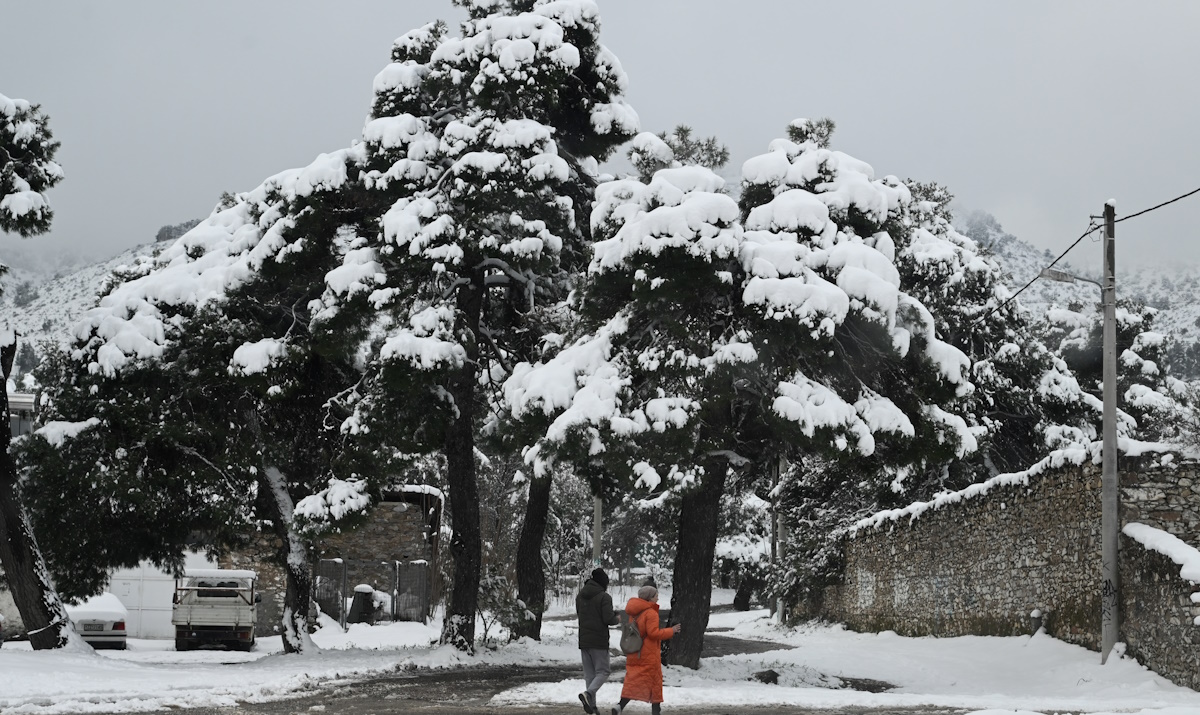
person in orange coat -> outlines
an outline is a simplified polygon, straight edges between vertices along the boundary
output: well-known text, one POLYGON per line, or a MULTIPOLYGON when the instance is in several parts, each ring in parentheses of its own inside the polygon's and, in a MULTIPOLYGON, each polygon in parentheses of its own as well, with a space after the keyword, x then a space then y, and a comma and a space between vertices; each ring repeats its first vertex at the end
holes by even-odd
POLYGON ((625 609, 630 618, 636 620, 643 642, 640 653, 627 655, 626 662, 626 674, 618 706, 612 709, 612 715, 618 715, 632 699, 651 703, 653 715, 659 715, 663 696, 663 681, 661 657, 661 641, 670 639, 682 629, 678 623, 667 629, 659 628, 659 616, 658 593, 655 587, 647 585, 640 588, 637 597, 629 600, 625 609))

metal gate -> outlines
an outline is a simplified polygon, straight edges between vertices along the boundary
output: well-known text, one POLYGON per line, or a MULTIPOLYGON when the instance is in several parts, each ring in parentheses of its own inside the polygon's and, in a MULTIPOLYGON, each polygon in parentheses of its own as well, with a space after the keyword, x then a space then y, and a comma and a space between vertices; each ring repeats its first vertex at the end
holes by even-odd
POLYGON ((426 622, 432 611, 432 587, 431 568, 426 560, 406 562, 394 561, 395 573, 393 592, 393 620, 426 622))
POLYGON ((344 631, 347 627, 347 619, 354 588, 361 583, 370 585, 377 590, 389 589, 390 601, 379 617, 395 621, 412 621, 427 622, 433 611, 433 576, 430 564, 423 560, 404 562, 398 561, 386 562, 336 559, 319 559, 314 570, 313 597, 324 614, 337 620, 344 631))
POLYGON ((313 582, 313 597, 324 614, 336 619, 341 627, 346 631, 347 605, 347 568, 345 562, 340 559, 322 559, 317 562, 313 582))

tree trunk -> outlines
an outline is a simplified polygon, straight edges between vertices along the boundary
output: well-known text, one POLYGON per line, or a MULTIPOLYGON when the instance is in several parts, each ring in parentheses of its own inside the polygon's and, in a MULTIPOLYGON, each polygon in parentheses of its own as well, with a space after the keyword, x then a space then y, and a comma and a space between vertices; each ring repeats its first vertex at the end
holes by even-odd
POLYGON ((269 490, 268 503, 272 511, 270 515, 273 528, 282 545, 279 556, 286 573, 286 586, 282 622, 282 637, 285 653, 310 653, 319 649, 311 639, 309 631, 309 616, 312 590, 309 551, 305 542, 294 530, 292 523, 294 503, 288 491, 282 471, 273 466, 264 466, 261 486, 269 490))
MULTIPOLYGON (((53 585, 30 524, 17 496, 17 469, 11 453, 11 429, 4 429, 3 452, 0 456, 0 564, 3 568, 13 599, 28 633, 32 647, 36 650, 64 647, 68 641, 69 621, 64 607, 53 585)), ((15 338, 12 344, 0 346, 0 365, 6 384, 16 351, 15 338)), ((6 388, 3 400, 3 414, 10 414, 6 388)))
POLYGON ((539 640, 545 601, 545 573, 541 555, 550 501, 552 482, 548 475, 530 480, 525 519, 517 547, 516 560, 516 575, 519 601, 523 602, 526 610, 533 618, 523 618, 518 624, 517 635, 539 640))
POLYGON ((447 431, 445 450, 447 461, 448 504, 452 521, 452 535, 450 548, 454 561, 454 580, 441 635, 441 642, 450 644, 462 651, 474 653, 475 620, 478 604, 481 564, 480 514, 475 455, 475 423, 478 410, 476 389, 478 384, 479 350, 475 337, 479 332, 484 280, 480 271, 470 285, 459 290, 456 332, 467 354, 464 365, 451 376, 448 387, 457 413, 447 431))
MULTIPOLYGON (((293 527, 294 502, 288 490, 285 476, 276 466, 267 463, 265 457, 259 473, 259 487, 265 494, 264 502, 275 534, 282 541, 278 558, 285 571, 286 585, 281 627, 285 653, 311 653, 319 650, 309 634, 309 616, 311 600, 311 568, 308 545, 293 527)), ((267 454, 257 413, 253 410, 245 410, 246 421, 256 440, 261 455, 267 454)))
POLYGON ((667 659, 669 663, 698 669, 704 634, 709 619, 712 584, 712 573, 719 518, 720 503, 726 481, 727 467, 724 463, 709 467, 699 486, 686 494, 682 499, 677 550, 675 560, 671 602, 671 621, 682 625, 681 631, 671 639, 667 659))

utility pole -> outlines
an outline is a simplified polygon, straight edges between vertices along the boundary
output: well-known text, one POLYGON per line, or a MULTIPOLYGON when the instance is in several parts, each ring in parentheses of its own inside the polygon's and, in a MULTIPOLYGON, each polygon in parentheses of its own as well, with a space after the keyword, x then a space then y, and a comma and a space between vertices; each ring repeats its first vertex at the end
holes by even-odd
POLYGON ((1101 636, 1102 665, 1120 636, 1119 487, 1117 464, 1118 452, 1116 429, 1117 370, 1115 302, 1115 201, 1110 199, 1104 209, 1103 256, 1103 272, 1102 283, 1051 268, 1042 270, 1038 277, 1069 283, 1081 280, 1100 286, 1103 315, 1103 402, 1102 425, 1101 543, 1102 555, 1101 612, 1102 629, 1101 636))
POLYGON ((595 494, 594 499, 594 511, 592 541, 592 557, 593 565, 596 569, 601 566, 602 528, 602 518, 603 500, 601 496, 595 494))
POLYGON ((1116 419, 1117 379, 1116 359, 1115 278, 1115 201, 1111 199, 1104 206, 1103 265, 1102 303, 1104 313, 1103 334, 1103 413, 1102 472, 1102 601, 1102 665, 1106 661, 1119 636, 1120 613, 1119 529, 1116 419))

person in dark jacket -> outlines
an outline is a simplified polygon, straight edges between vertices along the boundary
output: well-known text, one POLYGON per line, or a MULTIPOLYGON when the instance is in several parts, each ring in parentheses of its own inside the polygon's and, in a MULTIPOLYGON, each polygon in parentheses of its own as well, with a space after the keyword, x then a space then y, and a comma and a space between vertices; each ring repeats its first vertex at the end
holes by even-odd
POLYGON ((610 663, 609 648, 610 640, 609 627, 618 624, 618 616, 614 610, 611 597, 606 591, 609 580, 607 573, 598 568, 593 571, 576 598, 576 608, 578 619, 578 644, 581 651, 585 685, 585 691, 578 694, 585 712, 591 715, 597 712, 596 695, 599 689, 607 680, 610 674, 610 663))

